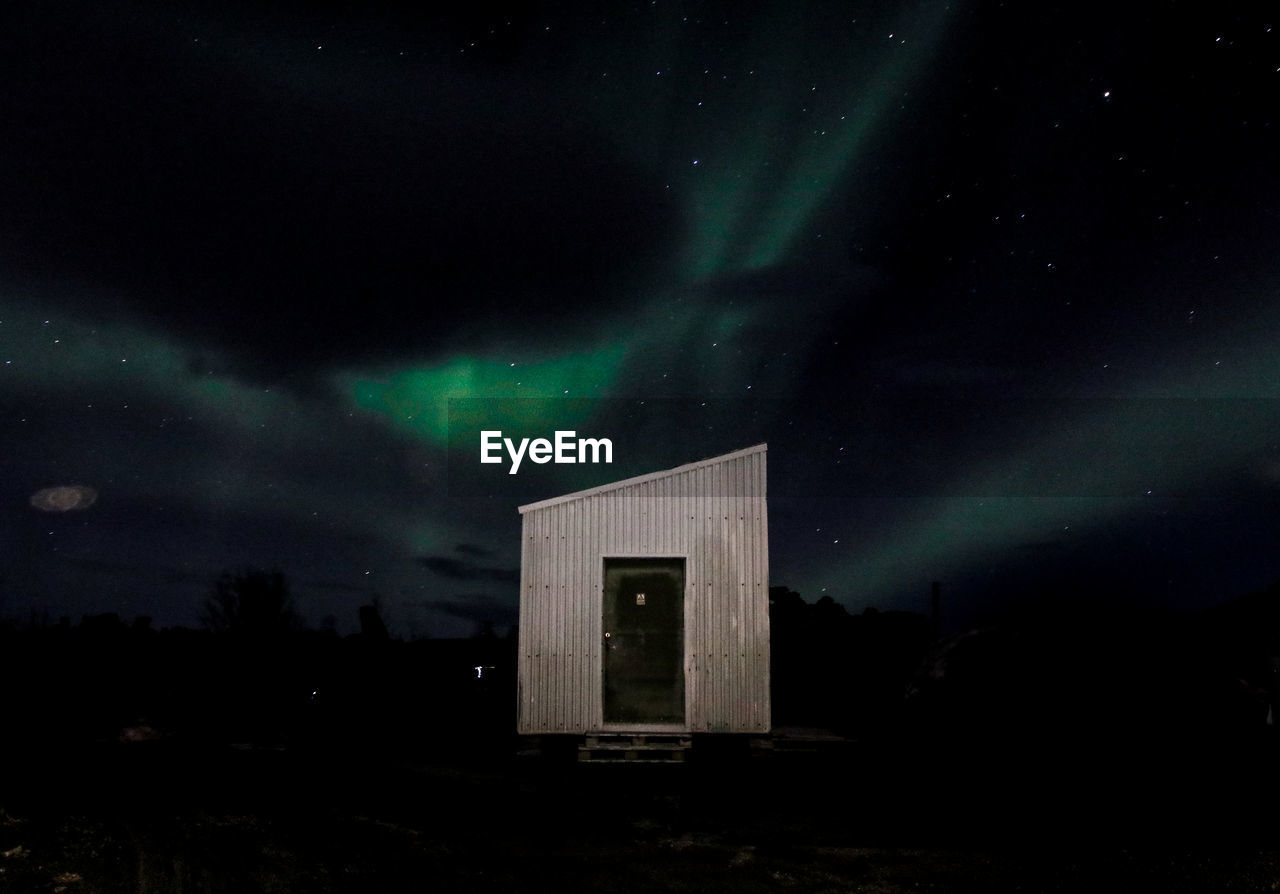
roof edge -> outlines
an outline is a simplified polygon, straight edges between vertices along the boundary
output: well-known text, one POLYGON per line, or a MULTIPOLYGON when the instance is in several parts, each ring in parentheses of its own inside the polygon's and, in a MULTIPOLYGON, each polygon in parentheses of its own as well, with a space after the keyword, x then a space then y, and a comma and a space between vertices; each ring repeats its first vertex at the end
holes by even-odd
POLYGON ((640 475, 625 479, 519 506, 518 511, 522 515, 528 512, 570 501, 644 483, 649 481, 742 457, 767 451, 767 443, 761 443, 743 449, 685 464, 665 470, 640 475))

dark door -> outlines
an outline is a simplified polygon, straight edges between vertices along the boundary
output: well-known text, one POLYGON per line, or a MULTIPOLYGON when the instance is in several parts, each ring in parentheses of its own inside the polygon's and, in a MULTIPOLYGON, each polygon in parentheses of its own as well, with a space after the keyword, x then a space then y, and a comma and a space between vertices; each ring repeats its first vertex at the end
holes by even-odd
POLYGON ((605 558, 604 563, 604 596, 603 600, 604 660, 603 664, 604 718, 605 723, 684 723, 683 626, 684 558, 605 558))

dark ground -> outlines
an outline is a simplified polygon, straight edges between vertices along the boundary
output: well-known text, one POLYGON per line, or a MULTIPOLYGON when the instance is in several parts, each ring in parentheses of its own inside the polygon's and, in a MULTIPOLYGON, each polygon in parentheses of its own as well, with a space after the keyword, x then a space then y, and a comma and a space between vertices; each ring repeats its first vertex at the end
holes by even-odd
POLYGON ((280 749, 197 745, 169 739, 6 754, 0 815, 0 890, 88 892, 699 891, 956 891, 963 892, 1280 891, 1275 741, 1259 740, 1255 751, 1212 756, 1197 744, 1198 757, 1173 747, 1158 757, 1102 767, 1095 761, 1024 762, 1017 752, 889 746, 852 745, 825 753, 779 753, 752 757, 699 740, 686 766, 603 766, 518 758, 507 740, 489 739, 423 755, 379 753, 376 748, 280 749))
POLYGON ((1182 620, 1006 626, 933 643, 925 619, 896 612, 856 618, 779 595, 774 607, 773 716, 776 725, 826 726, 842 736, 771 749, 747 748, 744 740, 698 735, 685 765, 578 765, 573 742, 550 758, 523 757, 515 736, 514 642, 492 639, 408 642, 307 633, 263 639, 128 627, 112 617, 0 635, 0 892, 407 892, 644 891, 1280 892, 1280 727, 1273 724, 1280 670, 1273 634, 1280 611, 1280 588, 1252 609, 1182 620))

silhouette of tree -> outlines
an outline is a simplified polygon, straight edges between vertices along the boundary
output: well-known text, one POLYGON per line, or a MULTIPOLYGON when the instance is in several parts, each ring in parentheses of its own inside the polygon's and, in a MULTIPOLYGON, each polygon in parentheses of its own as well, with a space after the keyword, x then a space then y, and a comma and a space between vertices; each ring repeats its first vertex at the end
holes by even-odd
POLYGON ((201 617, 204 624, 214 632, 259 636, 275 635, 298 629, 301 620, 294 608, 286 576, 281 572, 250 569, 236 574, 226 572, 215 582, 214 591, 205 601, 201 617))
POLYGON ((360 606, 359 611, 359 619, 361 635, 365 638, 371 640, 385 641, 389 639, 389 635, 381 609, 380 599, 375 597, 371 604, 360 606))
POLYGON ((905 698, 906 687, 933 639, 929 618, 912 612, 867 610, 855 617, 829 595, 811 604, 785 586, 770 587, 771 675, 773 718, 776 725, 816 725, 847 733, 867 734, 896 722, 905 698))

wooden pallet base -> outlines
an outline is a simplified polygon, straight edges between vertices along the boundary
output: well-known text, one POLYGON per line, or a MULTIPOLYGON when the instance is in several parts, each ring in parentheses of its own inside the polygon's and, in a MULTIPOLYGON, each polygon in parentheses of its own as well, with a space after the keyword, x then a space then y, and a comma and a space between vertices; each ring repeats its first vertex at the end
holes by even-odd
POLYGON ((609 735, 593 734, 585 737, 584 743, 579 746, 578 761, 586 763, 682 763, 691 745, 691 739, 686 736, 656 735, 609 735))

